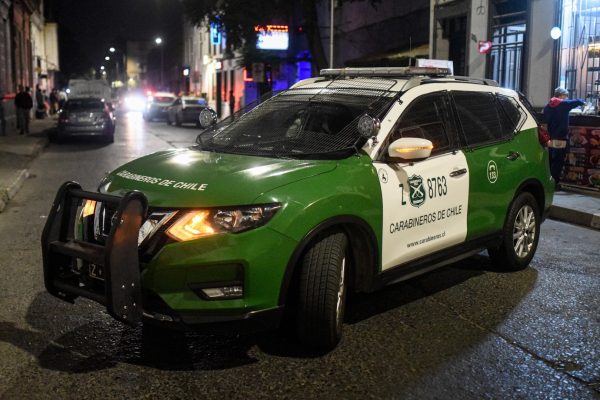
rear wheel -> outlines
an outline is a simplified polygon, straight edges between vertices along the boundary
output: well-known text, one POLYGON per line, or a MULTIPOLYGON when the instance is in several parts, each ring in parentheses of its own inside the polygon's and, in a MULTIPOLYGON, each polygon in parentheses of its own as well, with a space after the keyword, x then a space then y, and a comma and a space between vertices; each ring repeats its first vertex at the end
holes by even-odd
POLYGON ((318 238, 310 247, 304 255, 301 262, 301 271, 299 279, 297 313, 297 334, 300 341, 308 346, 325 349, 333 349, 341 339, 346 300, 347 282, 346 276, 347 256, 347 238, 343 232, 332 232, 318 238))
POLYGON ((511 205, 506 220, 502 235, 502 242, 500 246, 488 249, 488 253, 494 265, 501 269, 512 270, 517 270, 525 268, 531 261, 536 251, 540 234, 540 213, 538 203, 532 194, 526 192, 518 195, 511 205))

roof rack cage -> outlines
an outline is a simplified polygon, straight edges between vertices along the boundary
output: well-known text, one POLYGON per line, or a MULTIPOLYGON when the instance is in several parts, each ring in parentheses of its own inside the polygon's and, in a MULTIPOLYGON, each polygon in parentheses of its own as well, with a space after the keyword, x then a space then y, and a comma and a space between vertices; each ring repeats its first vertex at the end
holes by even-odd
POLYGON ((321 76, 334 77, 403 77, 420 76, 443 77, 450 75, 449 68, 419 67, 378 67, 376 68, 351 68, 329 69, 323 69, 319 72, 321 76))

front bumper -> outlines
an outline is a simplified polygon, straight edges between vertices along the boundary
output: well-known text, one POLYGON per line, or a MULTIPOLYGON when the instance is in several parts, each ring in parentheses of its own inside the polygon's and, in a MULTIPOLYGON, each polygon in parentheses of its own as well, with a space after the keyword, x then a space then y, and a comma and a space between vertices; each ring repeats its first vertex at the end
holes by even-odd
POLYGON ((170 326, 174 328, 210 331, 245 331, 266 330, 278 327, 284 307, 279 304, 279 295, 288 260, 298 243, 264 226, 238 234, 222 234, 187 242, 166 242, 155 248, 139 247, 137 241, 139 229, 147 215, 145 210, 136 223, 125 235, 119 226, 129 224, 132 217, 117 213, 113 220, 124 221, 112 229, 104 247, 94 246, 97 253, 94 259, 84 251, 68 252, 62 248, 77 245, 86 249, 87 244, 74 239, 73 223, 80 203, 73 197, 118 201, 118 210, 127 208, 125 201, 132 195, 128 194, 122 198, 83 191, 75 183, 67 183, 60 189, 47 222, 42 240, 46 286, 49 292, 66 301, 72 301, 79 296, 86 297, 105 305, 112 316, 123 322, 135 325, 141 321, 170 326), (121 270, 133 274, 138 283, 131 287, 130 282, 124 283, 130 300, 125 305, 132 315, 122 316, 110 305, 124 303, 120 298, 109 298, 123 296, 119 290, 103 291, 102 287, 88 287, 86 276, 74 276, 68 272, 77 259, 100 264, 104 263, 106 287, 120 288, 124 284, 115 277, 121 270), (210 299, 203 295, 201 288, 227 286, 233 283, 243 285, 243 296, 232 299, 210 299), (117 253, 124 251, 114 246, 126 236, 128 240, 127 259, 118 260, 117 253))

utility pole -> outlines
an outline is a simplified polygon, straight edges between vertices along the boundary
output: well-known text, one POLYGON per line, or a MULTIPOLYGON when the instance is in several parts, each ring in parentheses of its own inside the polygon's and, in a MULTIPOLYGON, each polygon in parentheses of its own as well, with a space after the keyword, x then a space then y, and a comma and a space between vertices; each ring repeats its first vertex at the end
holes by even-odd
POLYGON ((330 52, 329 68, 333 68, 334 63, 333 58, 334 60, 334 12, 335 0, 331 0, 330 3, 330 49, 329 54, 330 52))

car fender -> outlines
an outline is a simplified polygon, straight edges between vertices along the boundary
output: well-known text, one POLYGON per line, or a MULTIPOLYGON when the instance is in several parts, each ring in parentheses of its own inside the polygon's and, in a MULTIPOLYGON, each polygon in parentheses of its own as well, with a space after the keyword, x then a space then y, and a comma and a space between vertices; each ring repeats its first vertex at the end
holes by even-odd
POLYGON ((369 159, 344 161, 345 165, 325 173, 279 187, 258 197, 254 203, 279 203, 283 206, 269 223, 268 227, 298 242, 295 251, 290 255, 280 293, 280 304, 284 304, 300 258, 312 241, 322 232, 333 229, 341 229, 348 235, 351 244, 352 258, 356 265, 353 277, 358 291, 368 291, 372 285, 372 278, 380 270, 381 237, 382 227, 382 207, 381 192, 376 172, 369 159))

